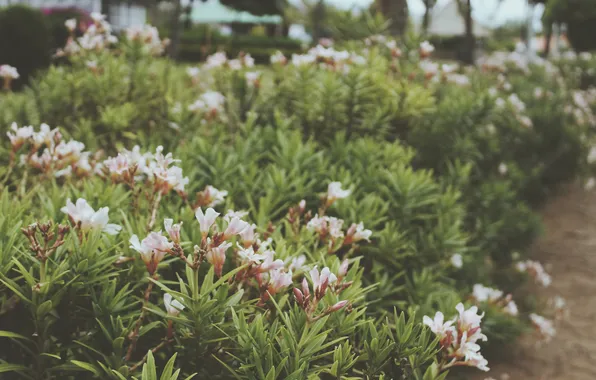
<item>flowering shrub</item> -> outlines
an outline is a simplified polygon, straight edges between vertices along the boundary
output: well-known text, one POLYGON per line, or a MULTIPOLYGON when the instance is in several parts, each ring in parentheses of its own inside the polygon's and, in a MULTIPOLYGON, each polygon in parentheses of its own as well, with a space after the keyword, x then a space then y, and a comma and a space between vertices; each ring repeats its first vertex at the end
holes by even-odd
POLYGON ((566 304, 555 297, 548 308, 536 308, 526 297, 534 283, 547 287, 551 280, 544 266, 523 256, 540 227, 532 207, 559 184, 587 170, 593 99, 557 66, 547 61, 527 61, 516 55, 489 57, 478 70, 433 62, 431 44, 402 44, 377 36, 349 49, 319 46, 300 56, 273 55, 271 68, 256 70, 250 54, 232 58, 218 52, 199 68, 178 67, 158 57, 166 44, 149 25, 132 29, 113 47, 109 25, 98 15, 82 37, 73 35, 61 53, 71 65, 52 67, 22 92, 0 96, 0 126, 7 136, 0 146, 0 246, 0 338, 8 349, 0 351, 5 370, 26 378, 150 378, 162 368, 165 378, 185 377, 254 379, 359 378, 442 379, 463 365, 489 370, 482 349, 509 342, 532 325, 545 340, 552 337, 566 304))

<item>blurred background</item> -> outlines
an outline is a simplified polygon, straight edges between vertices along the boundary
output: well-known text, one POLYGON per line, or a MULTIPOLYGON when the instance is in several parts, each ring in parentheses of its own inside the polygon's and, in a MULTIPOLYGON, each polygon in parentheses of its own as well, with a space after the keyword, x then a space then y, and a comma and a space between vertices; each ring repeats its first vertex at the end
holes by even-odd
POLYGON ((26 75, 49 64, 53 52, 65 43, 68 33, 63 23, 66 19, 75 17, 84 22, 92 12, 100 12, 106 15, 117 32, 134 25, 149 23, 158 27, 161 35, 168 37, 171 41, 168 54, 173 58, 187 62, 199 62, 217 51, 224 51, 233 57, 241 52, 250 54, 260 63, 266 63, 274 52, 280 51, 286 55, 301 52, 322 40, 331 39, 337 42, 361 39, 378 33, 399 37, 407 34, 416 35, 429 40, 437 49, 436 55, 440 58, 472 63, 482 55, 499 50, 523 50, 530 54, 558 54, 565 49, 590 50, 595 41, 588 37, 596 22, 596 2, 592 0, 166 0, 0 0, 0 61, 14 64, 26 75))

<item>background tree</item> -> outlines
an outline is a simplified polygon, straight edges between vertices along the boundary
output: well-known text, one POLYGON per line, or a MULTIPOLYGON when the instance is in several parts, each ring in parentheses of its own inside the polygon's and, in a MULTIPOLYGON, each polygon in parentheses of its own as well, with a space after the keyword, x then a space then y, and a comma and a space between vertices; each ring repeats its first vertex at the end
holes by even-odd
POLYGON ((374 7, 379 11, 389 20, 392 20, 389 29, 392 35, 402 36, 405 32, 407 27, 409 12, 407 0, 376 0, 374 7))
POLYGON ((235 9, 248 12, 254 15, 283 15, 288 4, 287 0, 220 0, 221 4, 228 6, 235 9))
POLYGON ((469 64, 473 64, 475 60, 475 53, 476 41, 473 30, 472 5, 471 0, 457 0, 458 9, 461 15, 464 19, 465 27, 464 43, 464 47, 462 51, 462 59, 465 63, 469 64))
POLYGON ((425 8, 425 12, 423 16, 422 29, 425 34, 429 31, 428 30, 430 23, 430 19, 431 13, 435 6, 436 6, 437 0, 423 0, 423 1, 425 8))

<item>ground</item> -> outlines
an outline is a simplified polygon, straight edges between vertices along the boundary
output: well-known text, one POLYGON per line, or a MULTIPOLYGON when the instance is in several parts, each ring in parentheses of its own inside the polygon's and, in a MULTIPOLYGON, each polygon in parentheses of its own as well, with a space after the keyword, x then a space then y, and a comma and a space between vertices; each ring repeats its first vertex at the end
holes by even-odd
POLYGON ((567 318, 557 324, 557 336, 550 344, 537 346, 535 340, 528 337, 522 340, 516 351, 511 353, 510 358, 500 363, 492 362, 489 374, 478 374, 472 380, 481 380, 491 377, 497 380, 596 380, 596 308, 596 192, 587 192, 577 186, 568 186, 562 193, 547 204, 542 213, 545 226, 544 236, 537 241, 532 251, 532 259, 542 261, 553 278, 552 286, 545 290, 545 295, 559 295, 566 299, 570 314, 567 318))

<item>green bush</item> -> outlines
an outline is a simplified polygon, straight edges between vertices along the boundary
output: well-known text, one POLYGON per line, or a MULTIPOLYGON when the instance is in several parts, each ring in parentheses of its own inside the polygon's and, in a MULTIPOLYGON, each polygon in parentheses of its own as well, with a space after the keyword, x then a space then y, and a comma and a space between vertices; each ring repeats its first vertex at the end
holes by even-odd
POLYGON ((596 92, 580 90, 576 72, 583 71, 581 62, 528 61, 510 52, 488 58, 482 68, 441 67, 420 59, 416 42, 400 46, 377 36, 364 45, 353 41, 348 52, 317 48, 291 62, 280 61, 262 69, 242 57, 216 57, 194 71, 144 53, 145 38, 122 42, 116 50, 94 49, 69 55, 70 65, 52 67, 23 91, 0 96, 0 131, 9 132, 10 140, 0 143, 0 340, 0 357, 5 371, 25 378, 153 378, 160 371, 175 377, 174 366, 185 376, 226 379, 393 378, 444 380, 454 363, 485 367, 480 355, 474 362, 455 352, 461 341, 449 342, 449 334, 464 336, 461 323, 458 332, 422 316, 457 318, 458 302, 476 306, 465 315, 486 313, 481 328, 495 351, 512 342, 532 323, 527 318, 536 308, 526 274, 545 285, 550 280, 539 263, 526 262, 526 249, 540 231, 540 220, 534 209, 562 184, 589 171, 591 130, 595 124, 596 92), (316 288, 317 278, 324 268, 337 275, 334 284, 316 288), (210 206, 220 214, 211 228, 202 213, 210 206), (250 228, 226 215, 229 210, 244 211, 239 217, 251 224, 250 228), (249 231, 237 237, 228 230, 235 222, 249 231), (69 204, 66 199, 81 199, 78 212, 69 204), (60 128, 53 133, 43 122, 60 128))
POLYGON ((24 6, 16 5, 0 9, 0 62, 16 67, 20 74, 20 78, 15 84, 20 85, 27 82, 31 76, 41 69, 45 69, 49 66, 52 52, 51 37, 51 32, 46 20, 41 11, 24 6))

